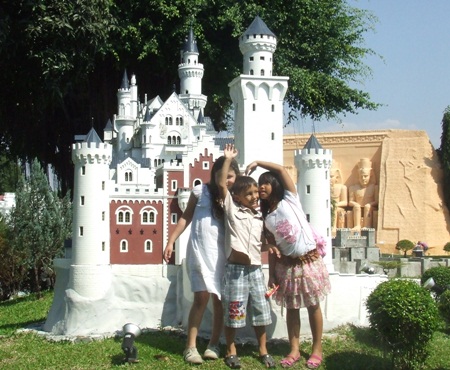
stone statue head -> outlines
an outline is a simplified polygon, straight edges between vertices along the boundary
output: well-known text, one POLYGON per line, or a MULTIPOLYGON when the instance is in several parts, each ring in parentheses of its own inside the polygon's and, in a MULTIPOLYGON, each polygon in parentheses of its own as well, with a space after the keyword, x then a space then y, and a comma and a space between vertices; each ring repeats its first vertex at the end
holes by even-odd
POLYGON ((362 187, 366 187, 370 184, 372 168, 372 162, 367 158, 361 158, 360 161, 358 165, 359 169, 359 180, 360 184, 362 187))

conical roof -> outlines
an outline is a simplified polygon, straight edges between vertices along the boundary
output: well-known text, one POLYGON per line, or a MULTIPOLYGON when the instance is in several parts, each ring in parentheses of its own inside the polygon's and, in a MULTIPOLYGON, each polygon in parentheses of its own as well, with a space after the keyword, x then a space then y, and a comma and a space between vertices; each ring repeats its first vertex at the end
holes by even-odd
POLYGON ((94 143, 98 144, 103 142, 102 141, 96 132, 94 128, 91 128, 91 129, 87 135, 84 141, 88 143, 94 143))
POLYGON ((244 35, 255 35, 253 34, 262 35, 267 35, 271 36, 276 37, 274 33, 269 29, 262 19, 258 16, 255 17, 255 18, 248 28, 244 33, 244 35))
POLYGON ((306 143, 304 147, 304 149, 323 149, 323 148, 317 139, 314 135, 311 135, 307 142, 306 143))

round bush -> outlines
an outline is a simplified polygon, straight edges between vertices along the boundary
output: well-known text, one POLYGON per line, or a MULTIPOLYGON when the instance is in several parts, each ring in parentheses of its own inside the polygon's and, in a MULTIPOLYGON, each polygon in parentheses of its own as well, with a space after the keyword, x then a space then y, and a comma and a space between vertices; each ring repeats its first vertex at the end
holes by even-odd
POLYGON ((393 279, 382 283, 368 296, 367 304, 370 326, 378 332, 383 342, 391 349, 394 363, 398 368, 407 369, 412 369, 424 362, 428 355, 427 343, 431 340, 433 333, 439 325, 439 314, 437 306, 428 291, 412 280, 393 279))
POLYGON ((443 248, 445 252, 450 252, 450 242, 447 242, 444 246, 443 248))
POLYGON ((446 290, 444 293, 443 292, 439 298, 438 307, 438 308, 442 318, 444 319, 447 324, 450 324, 450 290, 446 290))
POLYGON ((399 241, 398 241, 395 247, 398 251, 399 250, 403 251, 405 256, 406 256, 407 251, 412 250, 415 246, 413 242, 409 240, 404 239, 399 241))
POLYGON ((422 284, 430 278, 432 277, 435 283, 438 285, 443 287, 450 286, 450 269, 449 267, 441 266, 437 266, 435 267, 429 268, 428 270, 424 271, 424 272, 421 278, 421 284, 422 284))

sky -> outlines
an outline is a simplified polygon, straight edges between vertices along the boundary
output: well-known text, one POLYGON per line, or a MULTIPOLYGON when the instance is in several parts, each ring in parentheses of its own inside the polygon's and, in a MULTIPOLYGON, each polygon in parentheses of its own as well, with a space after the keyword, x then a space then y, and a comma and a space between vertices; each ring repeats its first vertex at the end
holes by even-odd
POLYGON ((374 31, 366 34, 365 46, 373 50, 383 58, 370 56, 362 61, 372 69, 372 77, 366 79, 360 88, 370 94, 372 101, 384 105, 375 111, 360 111, 355 115, 349 114, 341 117, 341 124, 330 121, 323 121, 313 124, 311 119, 306 118, 286 127, 285 133, 337 132, 363 130, 404 129, 426 131, 431 142, 436 149, 440 147, 442 128, 441 123, 444 111, 450 104, 450 0, 349 0, 349 4, 358 8, 369 10, 378 18, 374 31))

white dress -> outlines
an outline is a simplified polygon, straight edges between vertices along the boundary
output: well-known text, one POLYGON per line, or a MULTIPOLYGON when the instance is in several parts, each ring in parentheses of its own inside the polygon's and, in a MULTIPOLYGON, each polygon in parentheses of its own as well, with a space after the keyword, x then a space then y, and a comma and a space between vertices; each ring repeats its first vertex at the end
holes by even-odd
POLYGON ((216 294, 220 300, 221 282, 226 262, 224 246, 224 222, 213 217, 211 211, 211 201, 210 194, 206 185, 196 185, 192 191, 197 200, 191 224, 190 236, 187 247, 186 258, 186 262, 191 285, 192 292, 205 291, 216 294))

